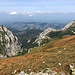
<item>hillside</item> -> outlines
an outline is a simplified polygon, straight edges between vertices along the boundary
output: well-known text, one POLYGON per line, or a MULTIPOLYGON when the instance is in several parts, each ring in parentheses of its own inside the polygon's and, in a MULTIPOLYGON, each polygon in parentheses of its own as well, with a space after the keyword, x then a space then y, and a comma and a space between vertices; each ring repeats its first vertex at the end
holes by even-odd
POLYGON ((69 37, 62 39, 55 39, 51 41, 52 42, 46 44, 46 45, 40 47, 36 47, 31 50, 31 52, 23 56, 13 57, 12 58, 0 59, 0 75, 12 75, 10 74, 16 70, 18 71, 16 72, 25 71, 27 73, 34 72, 38 72, 46 68, 50 68, 51 70, 56 72, 57 74, 55 75, 61 75, 63 74, 59 74, 60 72, 64 73, 63 75, 68 75, 69 72, 70 74, 70 71, 68 65, 70 64, 74 64, 75 66, 75 58, 74 60, 75 56, 75 36, 69 36, 69 37))
POLYGON ((27 30, 21 31, 14 34, 18 37, 18 38, 21 43, 23 48, 26 49, 32 48, 38 45, 34 43, 33 43, 37 37, 42 31, 42 30, 33 29, 29 29, 27 30))

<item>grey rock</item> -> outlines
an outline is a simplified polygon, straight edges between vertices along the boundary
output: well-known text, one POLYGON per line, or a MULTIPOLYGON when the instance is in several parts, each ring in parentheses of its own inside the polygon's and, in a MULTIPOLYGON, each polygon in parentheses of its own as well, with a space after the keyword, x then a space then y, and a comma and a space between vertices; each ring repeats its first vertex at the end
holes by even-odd
MULTIPOLYGON (((34 73, 36 72, 30 72, 30 74, 25 73, 27 72, 22 71, 15 75, 66 75, 65 72, 61 71, 62 72, 56 72, 50 69, 51 68, 47 68, 45 69, 44 69, 40 72, 34 73)), ((15 72, 14 70, 13 74, 15 72)), ((68 73, 67 75, 69 75, 68 73)))
POLYGON ((22 71, 17 75, 29 75, 23 71, 22 71))
POLYGON ((21 47, 18 42, 18 38, 12 34, 13 33, 6 28, 7 27, 1 26, 0 27, 0 46, 2 47, 1 52, 3 53, 0 53, 1 54, 0 57, 4 57, 9 56, 10 57, 14 56, 18 54, 18 52, 22 52, 21 47))
POLYGON ((69 23, 63 28, 62 27, 62 31, 64 31, 70 27, 74 27, 75 25, 75 20, 69 23))
POLYGON ((52 31, 57 31, 55 29, 49 28, 47 29, 41 33, 40 34, 36 40, 35 39, 36 44, 37 42, 39 47, 43 39, 52 39, 46 35, 52 31))

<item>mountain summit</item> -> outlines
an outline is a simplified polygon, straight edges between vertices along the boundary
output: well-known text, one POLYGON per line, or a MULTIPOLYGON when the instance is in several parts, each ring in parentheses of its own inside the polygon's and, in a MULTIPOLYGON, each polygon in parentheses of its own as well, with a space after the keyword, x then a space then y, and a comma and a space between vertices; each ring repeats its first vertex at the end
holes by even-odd
POLYGON ((73 21, 67 24, 62 30, 65 30, 71 27, 75 27, 75 20, 73 20, 73 21))
POLYGON ((13 33, 6 28, 7 27, 1 26, 0 27, 0 57, 7 57, 8 56, 9 57, 14 56, 18 54, 19 51, 20 53, 21 48, 18 42, 18 38, 12 34, 13 33))

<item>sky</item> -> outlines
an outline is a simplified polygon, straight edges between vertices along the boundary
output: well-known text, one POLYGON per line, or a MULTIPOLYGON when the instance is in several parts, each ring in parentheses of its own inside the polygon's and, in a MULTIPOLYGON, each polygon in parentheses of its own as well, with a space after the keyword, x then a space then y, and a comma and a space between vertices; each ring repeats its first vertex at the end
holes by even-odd
POLYGON ((0 0, 0 11, 11 12, 11 13, 15 12, 13 13, 20 12, 28 12, 33 13, 38 12, 42 12, 55 13, 59 12, 70 13, 74 13, 75 11, 75 0, 0 0))

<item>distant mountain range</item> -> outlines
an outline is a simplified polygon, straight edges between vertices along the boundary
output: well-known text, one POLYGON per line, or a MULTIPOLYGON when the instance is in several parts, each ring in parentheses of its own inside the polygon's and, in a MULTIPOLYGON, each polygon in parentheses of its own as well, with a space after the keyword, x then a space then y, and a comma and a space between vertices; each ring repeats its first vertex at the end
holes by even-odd
POLYGON ((0 23, 13 22, 48 22, 46 23, 50 22, 48 23, 54 22, 63 23, 67 23, 75 19, 75 13, 23 13, 11 12, 13 13, 0 12, 0 23))
POLYGON ((43 22, 7 22, 9 23, 4 23, 2 24, 8 28, 11 28, 21 31, 29 29, 33 29, 44 30, 48 28, 58 29, 62 29, 66 24, 67 23, 61 23, 53 22, 49 23, 43 22))

